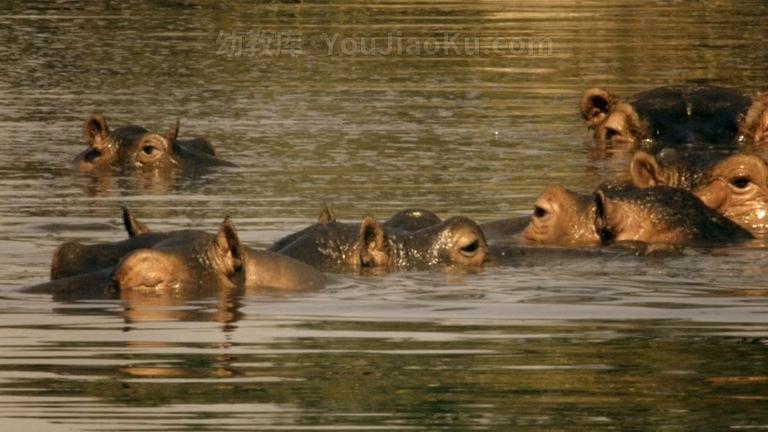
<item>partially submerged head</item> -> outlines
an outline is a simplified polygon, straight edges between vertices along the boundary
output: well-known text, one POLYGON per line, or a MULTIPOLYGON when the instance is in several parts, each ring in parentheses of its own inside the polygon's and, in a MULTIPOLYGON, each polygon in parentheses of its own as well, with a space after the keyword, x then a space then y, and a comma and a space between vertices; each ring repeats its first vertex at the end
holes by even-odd
POLYGON ((696 197, 686 190, 662 186, 658 186, 642 189, 627 183, 609 183, 600 186, 590 195, 578 194, 557 186, 547 188, 537 200, 531 220, 523 235, 524 242, 531 244, 570 246, 593 246, 618 241, 632 241, 676 245, 700 245, 734 243, 748 240, 752 236, 738 225, 707 207, 696 197))
POLYGON ((693 83, 681 85, 658 87, 638 93, 627 98, 622 98, 600 88, 589 89, 583 95, 580 102, 580 110, 588 128, 593 131, 595 139, 602 145, 621 146, 630 149, 648 141, 647 145, 690 145, 703 147, 716 146, 733 146, 738 136, 742 119, 750 104, 750 99, 737 90, 703 83, 693 83))
POLYGON ((593 131, 595 139, 602 145, 624 146, 632 147, 638 144, 643 140, 649 138, 648 126, 639 116, 631 104, 600 88, 591 88, 584 93, 580 102, 580 110, 588 128, 593 131))
POLYGON ((630 173, 634 184, 639 187, 648 187, 663 185, 682 188, 691 191, 709 207, 736 222, 757 236, 764 237, 768 232, 768 167, 763 159, 751 154, 734 154, 721 157, 714 155, 702 159, 693 156, 666 158, 640 151, 634 155, 630 165, 630 173))
POLYGON ((278 241, 271 250, 285 254, 312 265, 327 269, 360 271, 364 269, 400 270, 409 268, 439 265, 454 266, 478 266, 485 260, 487 252, 487 244, 480 228, 472 221, 466 218, 454 217, 435 225, 413 231, 384 226, 371 216, 365 216, 359 224, 340 223, 334 220, 318 223, 278 241))
POLYGON ((743 242, 753 237, 748 232, 729 219, 720 215, 705 205, 695 196, 686 190, 664 186, 658 186, 647 188, 638 188, 628 183, 610 183, 601 186, 595 191, 594 196, 597 219, 597 229, 604 241, 638 241, 648 243, 679 245, 715 245, 743 242))
POLYGON ((112 169, 151 170, 167 170, 173 168, 187 169, 219 165, 233 165, 216 158, 212 145, 204 138, 185 140, 178 140, 179 124, 178 120, 163 134, 151 132, 142 127, 133 125, 110 129, 104 116, 100 114, 93 114, 85 121, 84 132, 89 147, 75 158, 74 163, 79 172, 102 172, 112 169))
POLYGON ((202 232, 188 232, 186 236, 173 237, 156 244, 150 249, 138 249, 123 257, 113 271, 113 282, 118 289, 186 289, 204 286, 213 287, 232 287, 243 283, 246 254, 230 218, 225 218, 217 234, 213 235, 202 232))

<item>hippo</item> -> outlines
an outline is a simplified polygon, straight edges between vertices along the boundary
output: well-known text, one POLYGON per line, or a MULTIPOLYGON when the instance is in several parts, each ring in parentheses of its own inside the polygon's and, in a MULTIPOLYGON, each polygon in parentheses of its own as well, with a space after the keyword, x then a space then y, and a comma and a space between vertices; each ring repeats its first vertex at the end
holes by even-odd
POLYGON ((523 243, 527 244, 578 247, 604 245, 619 242, 639 242, 653 244, 702 246, 717 246, 744 243, 754 239, 753 235, 739 225, 708 207, 698 198, 687 190, 665 186, 639 188, 627 182, 604 183, 591 194, 582 194, 570 191, 560 186, 549 186, 537 199, 530 222, 522 234, 523 243))
POLYGON ((643 145, 656 150, 656 145, 674 146, 697 145, 729 147, 734 146, 743 127, 742 122, 753 101, 748 97, 733 89, 707 84, 692 84, 661 87, 638 93, 625 100, 600 88, 591 88, 584 93, 580 102, 581 114, 596 140, 602 145, 635 148, 643 145))
POLYGON ((217 166, 236 166, 231 163, 217 158, 214 148, 206 138, 196 138, 184 140, 178 139, 179 125, 178 121, 164 134, 153 133, 140 126, 133 125, 125 126, 110 130, 104 117, 100 114, 92 114, 85 122, 84 131, 89 147, 75 157, 73 163, 78 172, 100 172, 112 169, 143 169, 158 170, 175 168, 190 172, 217 166))
POLYGON ((633 155, 630 165, 630 174, 634 185, 640 187, 652 187, 658 185, 665 185, 685 189, 692 192, 702 200, 706 205, 739 224, 759 238, 768 237, 768 166, 763 159, 752 154, 740 153, 723 156, 711 154, 681 154, 671 149, 665 149, 655 155, 640 150, 633 155))
POLYGON ((129 211, 124 208, 124 220, 130 236, 128 240, 112 243, 60 247, 54 255, 51 282, 30 288, 30 292, 59 292, 77 289, 81 283, 96 284, 101 287, 91 289, 119 292, 125 289, 141 288, 164 289, 186 289, 243 287, 247 290, 268 289, 286 290, 319 289, 325 285, 325 277, 312 267, 286 256, 266 251, 255 250, 241 245, 234 226, 229 218, 225 219, 216 235, 196 230, 184 230, 161 233, 154 233, 137 221, 129 211))
POLYGON ((323 269, 334 271, 363 271, 374 268, 376 272, 430 267, 441 265, 456 268, 480 268, 487 258, 487 244, 482 232, 475 222, 468 218, 459 216, 450 218, 435 225, 412 231, 382 225, 373 216, 366 216, 359 224, 338 222, 334 219, 314 224, 275 243, 270 249, 323 269))

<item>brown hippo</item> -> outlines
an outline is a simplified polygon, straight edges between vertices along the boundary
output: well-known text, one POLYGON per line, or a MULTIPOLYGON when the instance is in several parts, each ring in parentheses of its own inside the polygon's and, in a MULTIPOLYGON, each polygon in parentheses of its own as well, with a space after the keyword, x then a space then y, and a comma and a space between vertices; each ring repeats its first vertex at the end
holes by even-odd
POLYGON ((213 146, 204 138, 181 140, 177 139, 179 128, 179 121, 164 135, 152 133, 140 126, 130 125, 110 130, 104 117, 99 114, 94 114, 86 120, 84 129, 88 144, 88 148, 75 157, 73 163, 79 172, 97 172, 115 168, 128 169, 163 169, 178 168, 189 172, 215 166, 233 166, 235 165, 217 158, 213 146))
POLYGON ((595 139, 601 144, 634 148, 645 142, 648 147, 659 145, 734 145, 742 127, 742 119, 752 103, 751 99, 733 89, 705 84, 693 84, 661 87, 638 93, 625 100, 600 88, 593 88, 586 91, 582 97, 580 104, 581 113, 589 129, 593 131, 595 139))
POLYGON ((695 196, 686 190, 664 186, 640 188, 628 183, 609 183, 599 186, 592 195, 574 193, 560 186, 549 187, 537 199, 530 223, 523 233, 523 242, 527 244, 569 246, 594 246, 617 242, 640 242, 654 244, 708 246, 742 243, 754 238, 748 231, 708 207, 695 196))
POLYGON ((640 187, 650 187, 658 185, 664 185, 686 189, 698 196, 706 205, 741 225, 758 237, 764 238, 768 233, 768 167, 762 158, 749 154, 734 154, 723 157, 712 154, 692 154, 684 153, 681 157, 673 149, 665 149, 656 156, 642 151, 635 153, 630 164, 630 172, 633 184, 640 187))
POLYGON ((185 289, 228 287, 244 287, 250 290, 264 288, 284 290, 318 289, 324 286, 324 276, 310 266, 280 254, 250 249, 241 245, 234 227, 229 219, 225 219, 216 235, 196 230, 183 230, 164 233, 153 233, 137 221, 128 211, 124 209, 124 220, 131 236, 128 240, 112 243, 60 247, 54 255, 52 273, 53 282, 28 289, 33 292, 59 292, 70 289, 76 289, 82 283, 102 282, 96 290, 117 292, 123 289, 138 287, 185 289))
POLYGON ((269 250, 284 254, 320 268, 338 271, 358 271, 368 268, 380 270, 402 270, 414 268, 425 268, 438 265, 457 267, 479 268, 487 258, 487 245, 482 232, 475 222, 465 217, 452 217, 438 224, 412 231, 383 226, 369 215, 358 224, 341 223, 334 220, 324 220, 276 242, 269 250))

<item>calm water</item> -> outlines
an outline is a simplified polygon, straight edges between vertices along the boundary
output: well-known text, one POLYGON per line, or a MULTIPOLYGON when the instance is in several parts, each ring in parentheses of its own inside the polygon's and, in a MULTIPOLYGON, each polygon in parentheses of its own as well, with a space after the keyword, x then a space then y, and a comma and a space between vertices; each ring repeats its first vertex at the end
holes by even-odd
POLYGON ((19 293, 20 286, 46 281, 52 249, 64 240, 101 241, 120 239, 119 205, 129 205, 154 229, 213 228, 230 214, 249 245, 262 246, 313 221, 324 201, 349 221, 368 213, 384 218, 401 207, 428 207, 445 216, 465 214, 483 221, 527 212, 542 187, 556 182, 581 191, 622 173, 622 160, 591 150, 576 105, 582 90, 597 84, 626 95, 654 86, 703 79, 752 91, 768 88, 768 5, 761 1, 579 1, 300 3, 169 1, 148 4, 133 2, 0 3, 0 396, 0 430, 177 431, 200 430, 645 430, 652 431, 768 429, 768 251, 739 249, 666 258, 541 256, 490 268, 479 274, 403 273, 380 277, 336 276, 326 291, 287 296, 251 292, 243 298, 127 298, 117 301, 64 301, 19 293), (162 130, 180 118, 183 136, 207 135, 237 168, 198 179, 96 179, 71 173, 68 163, 84 146, 82 122, 93 111, 104 112, 114 127, 131 122, 162 130))

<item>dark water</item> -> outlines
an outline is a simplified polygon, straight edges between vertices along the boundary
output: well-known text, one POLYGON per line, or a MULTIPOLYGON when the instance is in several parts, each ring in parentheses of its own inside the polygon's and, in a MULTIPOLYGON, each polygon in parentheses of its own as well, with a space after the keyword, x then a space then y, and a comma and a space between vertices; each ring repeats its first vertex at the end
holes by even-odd
POLYGON ((376 277, 336 276, 327 290, 288 296, 252 292, 243 298, 136 296, 113 301, 62 301, 19 293, 17 288, 46 280, 52 249, 63 240, 102 241, 120 238, 119 205, 129 205, 154 229, 197 227, 212 230, 230 214, 249 245, 262 246, 311 222, 324 202, 332 204, 343 219, 354 220, 368 213, 384 218, 397 209, 416 206, 488 220, 527 212, 539 191, 555 182, 580 191, 623 172, 622 158, 592 150, 576 108, 581 91, 596 84, 625 95, 655 86, 703 79, 752 92, 768 88, 768 5, 761 1, 559 2, 426 2, 310 3, 198 2, 194 1, 0 3, 0 412, 1 430, 401 430, 758 430, 767 428, 768 370, 768 251, 735 249, 664 258, 541 256, 471 274, 417 272, 376 277), (68 163, 83 147, 82 122, 91 111, 103 111, 115 127, 131 122, 162 130, 180 118, 183 136, 207 135, 223 156, 241 166, 202 178, 98 179, 72 174, 68 163))

